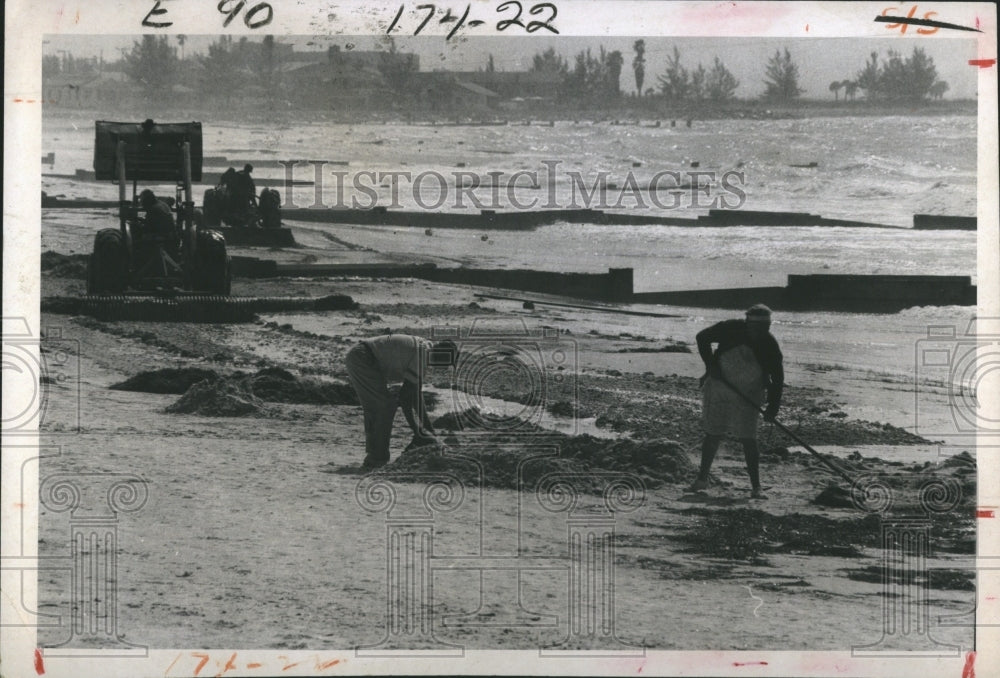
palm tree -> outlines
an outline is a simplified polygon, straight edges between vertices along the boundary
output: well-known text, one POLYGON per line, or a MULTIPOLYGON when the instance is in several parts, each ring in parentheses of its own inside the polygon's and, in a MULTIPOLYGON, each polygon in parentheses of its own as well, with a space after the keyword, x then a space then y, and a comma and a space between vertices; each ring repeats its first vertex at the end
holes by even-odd
POLYGON ((839 90, 843 87, 843 83, 840 81, 832 81, 829 86, 829 90, 835 94, 835 101, 838 101, 839 90))
POLYGON ((608 83, 608 90, 610 94, 617 97, 620 93, 620 86, 619 81, 622 68, 624 64, 624 59, 620 51, 614 50, 607 55, 606 64, 608 83))
POLYGON ((645 67, 645 60, 644 56, 645 48, 645 41, 640 39, 635 42, 633 46, 635 53, 632 64, 633 68, 638 96, 641 98, 643 90, 642 89, 644 79, 645 67))
POLYGON ((938 80, 932 85, 930 89, 930 94, 933 99, 943 99, 943 94, 950 88, 947 82, 942 81, 938 80))

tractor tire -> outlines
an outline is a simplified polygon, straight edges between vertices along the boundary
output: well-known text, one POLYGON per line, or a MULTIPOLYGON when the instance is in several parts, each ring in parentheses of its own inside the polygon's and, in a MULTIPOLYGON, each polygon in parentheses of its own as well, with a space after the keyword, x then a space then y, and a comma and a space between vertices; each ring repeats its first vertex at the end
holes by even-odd
POLYGON ((87 294, 100 294, 119 293, 125 290, 128 285, 129 269, 128 253, 122 232, 118 229, 102 229, 95 236, 93 252, 88 262, 87 279, 87 294))
POLYGON ((259 200, 259 206, 262 227, 267 228, 281 228, 280 201, 280 194, 277 190, 265 188, 261 193, 259 200))
POLYGON ((193 287, 196 291, 220 295, 229 295, 231 291, 231 259, 227 252, 225 240, 221 233, 213 230, 198 231, 193 281, 193 287))
POLYGON ((217 227, 221 225, 221 212, 220 197, 215 189, 208 189, 205 193, 203 203, 204 224, 208 227, 217 227))

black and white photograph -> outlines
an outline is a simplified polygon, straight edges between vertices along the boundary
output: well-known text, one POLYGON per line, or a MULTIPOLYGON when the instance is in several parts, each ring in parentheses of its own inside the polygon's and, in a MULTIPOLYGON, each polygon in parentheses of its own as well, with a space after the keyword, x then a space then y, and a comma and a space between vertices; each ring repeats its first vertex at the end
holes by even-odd
POLYGON ((3 354, 3 676, 107 676, 511 674, 827 676, 996 675, 999 476, 994 453, 1000 445, 996 12, 995 4, 600 2, 345 3, 287 6, 276 0, 152 0, 129 5, 16 4, 7 24, 3 354))

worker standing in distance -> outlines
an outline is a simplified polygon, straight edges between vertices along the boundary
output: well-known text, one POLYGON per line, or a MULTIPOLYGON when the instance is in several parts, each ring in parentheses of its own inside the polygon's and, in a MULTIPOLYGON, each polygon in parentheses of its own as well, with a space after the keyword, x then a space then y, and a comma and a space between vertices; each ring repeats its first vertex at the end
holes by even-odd
POLYGON ((745 319, 733 319, 720 322, 699 332, 696 337, 699 353, 706 367, 706 373, 701 379, 703 399, 703 426, 705 431, 699 474, 690 490, 701 491, 708 487, 710 469, 723 435, 730 433, 739 439, 743 447, 745 460, 752 487, 752 497, 764 499, 759 476, 759 451, 756 437, 761 405, 766 401, 765 421, 774 421, 780 406, 784 382, 783 357, 776 339, 770 334, 771 310, 762 303, 747 309, 745 319), (719 345, 713 353, 712 344, 719 345))
POLYGON ((228 208, 226 211, 230 214, 234 214, 238 212, 237 188, 237 173, 234 167, 229 167, 221 176, 217 189, 217 193, 223 195, 228 208))
POLYGON ((253 170, 253 166, 247 162, 242 170, 235 173, 235 192, 237 199, 238 217, 245 225, 249 226, 251 217, 251 207, 255 209, 258 207, 256 188, 251 175, 253 170))
POLYGON ((407 422, 415 435, 410 446, 419 446, 437 442, 436 434, 427 416, 422 387, 423 377, 429 366, 451 366, 457 363, 458 348, 454 342, 447 340, 434 344, 419 337, 402 334, 391 334, 366 339, 354 346, 347 354, 345 361, 349 379, 357 394, 363 408, 366 443, 366 455, 361 468, 369 470, 385 465, 390 459, 389 446, 393 422, 397 407, 401 406, 407 422), (388 382, 402 382, 397 403, 388 390, 388 382))

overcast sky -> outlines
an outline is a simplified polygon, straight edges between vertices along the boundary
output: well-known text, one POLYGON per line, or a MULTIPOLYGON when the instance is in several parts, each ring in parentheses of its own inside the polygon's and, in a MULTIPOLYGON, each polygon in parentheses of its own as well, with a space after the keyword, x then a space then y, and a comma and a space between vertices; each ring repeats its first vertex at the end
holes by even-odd
MULTIPOLYGON (((741 83, 736 95, 745 98, 756 97, 763 92, 764 71, 768 58, 778 49, 788 48, 799 69, 803 97, 830 98, 829 86, 832 81, 850 79, 862 68, 870 52, 877 50, 883 58, 891 47, 908 56, 916 45, 922 47, 935 62, 939 78, 949 83, 948 98, 973 98, 976 93, 977 72, 967 61, 977 58, 975 41, 962 39, 780 38, 736 38, 646 37, 646 61, 644 89, 657 86, 657 76, 665 71, 667 58, 676 46, 680 51, 683 65, 692 70, 701 62, 708 69, 717 55, 741 83)), ((636 90, 631 66, 634 42, 641 37, 536 37, 479 37, 446 41, 441 36, 396 37, 397 50, 418 53, 422 70, 477 70, 485 66, 491 53, 497 70, 511 71, 530 69, 533 55, 552 47, 572 64, 575 54, 589 47, 596 54, 601 46, 622 52, 625 62, 620 82, 622 90, 630 93, 636 90)), ((46 55, 65 50, 79 57, 104 55, 104 59, 116 59, 140 38, 136 36, 106 35, 98 36, 51 35, 45 39, 43 47, 46 55)), ((387 49, 385 38, 332 36, 307 37, 281 36, 277 41, 294 44, 297 50, 325 50, 331 44, 363 50, 387 49)), ((217 36, 188 36, 184 49, 186 55, 202 53, 217 36)))

